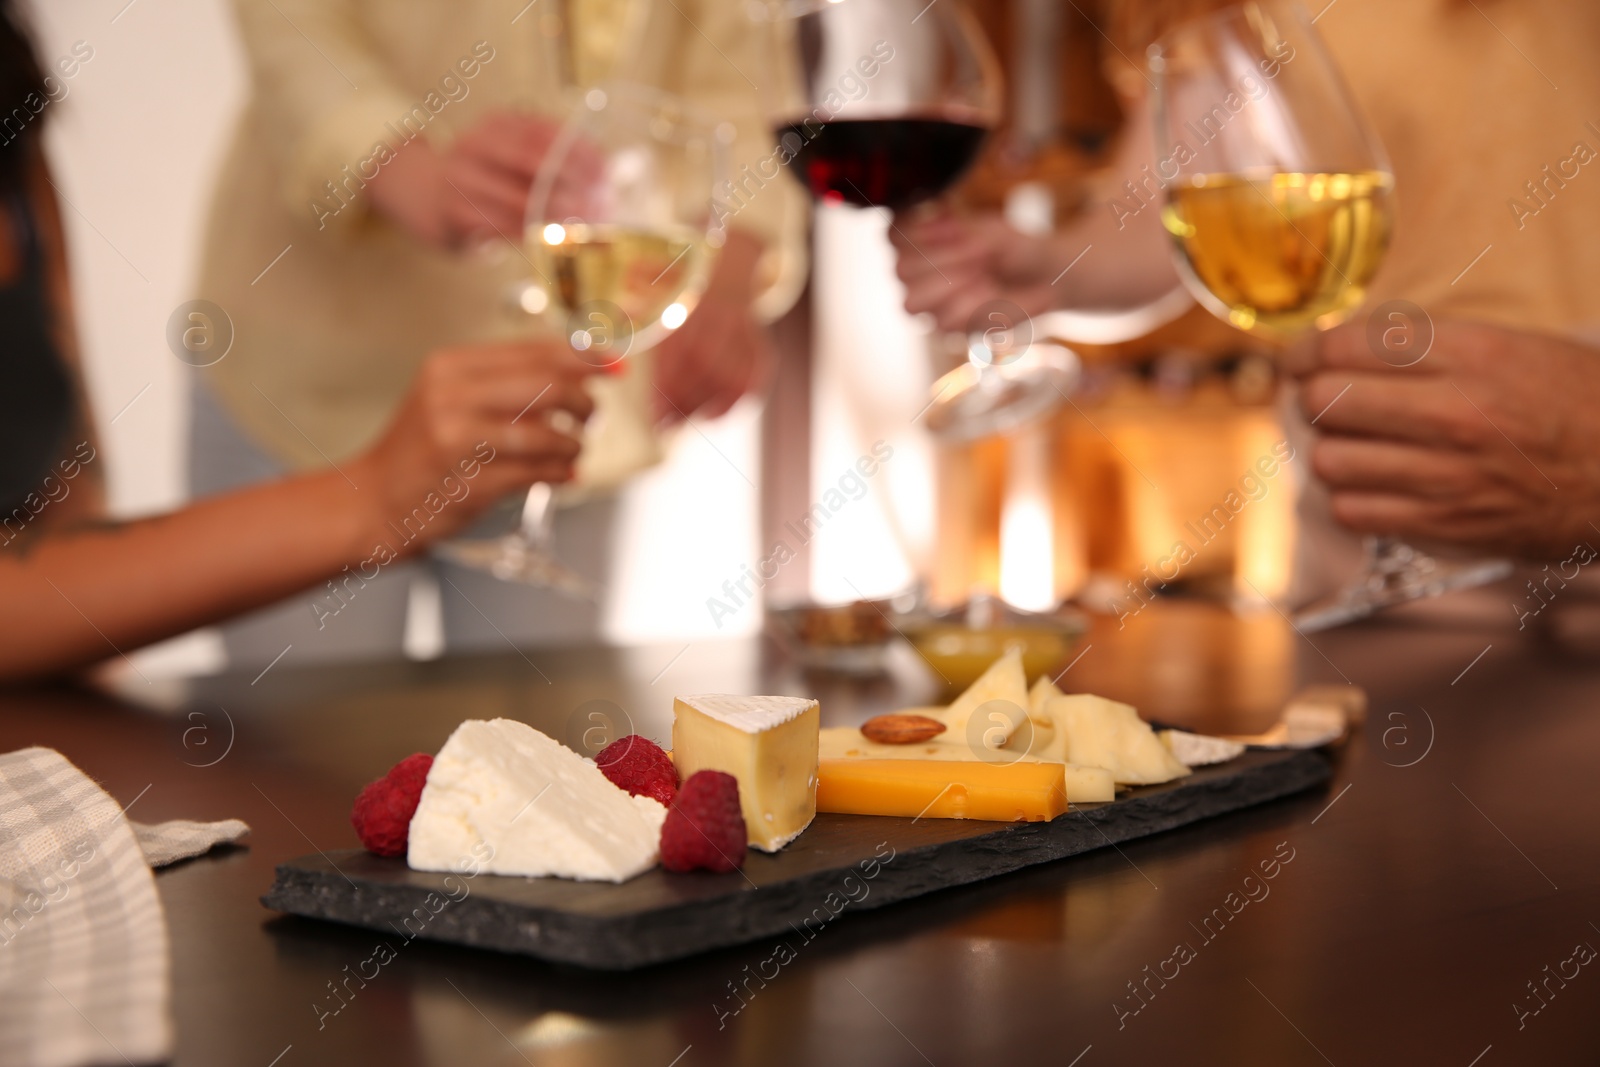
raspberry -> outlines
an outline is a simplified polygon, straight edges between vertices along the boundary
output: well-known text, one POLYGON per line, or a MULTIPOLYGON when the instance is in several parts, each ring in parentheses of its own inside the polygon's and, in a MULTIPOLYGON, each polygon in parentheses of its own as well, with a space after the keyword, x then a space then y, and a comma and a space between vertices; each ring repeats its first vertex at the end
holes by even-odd
POLYGON ((639 735, 629 735, 612 742, 596 755, 595 762, 607 779, 630 794, 651 797, 667 807, 671 806, 678 791, 678 777, 675 766, 667 755, 657 744, 639 735))
POLYGON ((357 797, 351 815, 351 821, 364 847, 375 854, 392 857, 404 855, 407 850, 409 824, 414 814, 433 759, 432 755, 418 753, 404 759, 391 768, 385 777, 368 784, 357 797))
POLYGON ((721 771, 703 770, 691 775, 683 784, 663 823, 660 845, 661 865, 669 871, 685 872, 700 869, 726 873, 742 866, 748 841, 740 803, 737 779, 721 771))

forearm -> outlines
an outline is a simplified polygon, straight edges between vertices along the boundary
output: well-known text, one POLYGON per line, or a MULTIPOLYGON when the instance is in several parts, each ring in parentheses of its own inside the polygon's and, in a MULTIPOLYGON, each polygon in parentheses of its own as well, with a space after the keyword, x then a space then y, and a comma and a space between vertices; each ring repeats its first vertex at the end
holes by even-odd
POLYGON ((1084 310, 1120 310, 1149 304, 1181 284, 1173 263, 1171 242, 1159 220, 1160 200, 1148 203, 1132 218, 1116 210, 1117 205, 1105 199, 1091 202, 1083 213, 1054 235, 1051 242, 1053 259, 1064 271, 1053 284, 1057 307, 1084 310))
POLYGON ((1158 181, 1154 138, 1148 109, 1140 101, 1130 105, 1128 124, 1120 138, 1112 160, 1080 214, 1059 231, 1052 242, 1056 259, 1064 267, 1082 252, 1082 258, 1055 283, 1058 306, 1084 310, 1132 308, 1149 304, 1181 284, 1173 264, 1171 240, 1159 218, 1165 197, 1158 181))
POLYGON ((359 491, 336 471, 295 478, 223 496, 156 518, 48 534, 0 548, 0 601, 11 609, 0 615, 0 680, 44 676, 80 667, 275 601, 323 580, 372 557, 381 523, 370 492, 359 491))

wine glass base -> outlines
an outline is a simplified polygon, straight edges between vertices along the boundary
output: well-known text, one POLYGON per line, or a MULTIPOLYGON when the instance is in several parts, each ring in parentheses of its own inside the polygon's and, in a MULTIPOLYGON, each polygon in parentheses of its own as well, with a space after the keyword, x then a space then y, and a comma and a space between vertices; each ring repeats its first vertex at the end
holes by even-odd
POLYGON ((1293 625, 1303 633, 1313 633, 1348 624, 1401 604, 1489 584, 1507 578, 1514 571, 1511 561, 1503 559, 1479 560, 1461 564, 1445 563, 1423 553, 1417 553, 1402 566, 1386 570, 1374 568, 1333 598, 1301 610, 1292 617, 1293 625))
POLYGON ((460 565, 486 572, 500 580, 555 590, 576 599, 594 602, 597 594, 593 583, 562 564, 546 550, 530 542, 520 534, 512 533, 497 538, 454 541, 437 544, 432 550, 438 557, 460 565))
POLYGON ((923 423, 937 439, 955 444, 1013 431, 1049 416, 1066 404, 1078 381, 1080 365, 1076 354, 1065 347, 1049 343, 1036 343, 1023 350, 1011 363, 979 367, 968 361, 946 374, 933 385, 934 397, 923 414, 923 423))

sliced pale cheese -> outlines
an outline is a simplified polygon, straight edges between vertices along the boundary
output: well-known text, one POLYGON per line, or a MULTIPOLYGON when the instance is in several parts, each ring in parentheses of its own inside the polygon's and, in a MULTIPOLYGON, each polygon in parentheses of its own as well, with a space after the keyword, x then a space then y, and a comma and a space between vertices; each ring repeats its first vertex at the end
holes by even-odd
POLYGON ((1000 748, 1008 742, 1027 716, 1029 701, 1020 648, 1013 646, 938 716, 945 722, 949 733, 990 748, 1000 748))
POLYGON ((956 737, 948 730, 923 742, 908 744, 890 744, 869 740, 855 727, 832 727, 820 729, 818 746, 819 760, 847 758, 896 758, 927 759, 951 761, 976 759, 975 755, 968 747, 964 737, 956 737))
POLYGON ((408 865, 421 871, 459 871, 466 862, 496 874, 623 882, 655 865, 666 808, 649 797, 633 796, 611 783, 592 762, 524 723, 498 719, 463 721, 434 759, 409 830, 408 865), (486 845, 491 858, 481 860, 486 845))
POLYGON ((1065 695, 1047 676, 1041 675, 1028 692, 1028 708, 1030 715, 1036 719, 1048 718, 1047 700, 1065 695))
POLYGON ((773 853, 797 837, 815 816, 820 712, 817 700, 778 696, 702 695, 677 698, 674 703, 673 759, 682 780, 701 770, 719 770, 736 777, 750 846, 773 853))
MULTIPOLYGON (((941 785, 964 773, 965 767, 952 768, 950 764, 980 763, 1003 770, 1010 767, 1047 762, 1062 765, 1066 795, 1071 804, 1114 800, 1114 780, 1110 771, 1097 767, 1083 767, 1041 758, 1036 752, 1012 757, 1004 750, 980 757, 961 739, 952 739, 947 732, 921 743, 898 745, 869 741, 854 727, 836 727, 821 730, 819 736, 819 766, 825 768, 845 762, 860 762, 875 765, 888 760, 941 766, 943 771, 922 771, 937 778, 942 774, 941 785)), ((824 781, 827 776, 825 769, 818 774, 824 781)), ((870 814, 875 812, 861 811, 855 813, 870 814)))
POLYGON ((1022 733, 1014 735, 1011 743, 997 751, 969 743, 967 737, 948 730, 924 741, 905 744, 893 744, 870 740, 856 727, 830 727, 819 732, 819 758, 902 758, 1003 763, 1021 759, 1043 760, 1036 746, 1024 748, 1020 746, 1025 739, 1022 733))
POLYGON ((1112 772, 1104 768, 1063 763, 1064 786, 1069 802, 1074 804, 1112 801, 1115 797, 1116 784, 1112 772))
POLYGON ((1003 764, 895 759, 845 759, 820 762, 817 807, 821 811, 906 817, 979 819, 990 821, 1047 821, 1065 812, 1068 799, 1062 765, 1029 761, 1003 764))
POLYGON ((1157 784, 1187 775, 1190 771, 1161 742, 1131 706, 1088 694, 1077 694, 1050 699, 1047 706, 1058 731, 1066 735, 1065 755, 1070 763, 1104 768, 1111 771, 1117 784, 1157 784))
POLYGON ((1031 730, 1025 738, 1020 730, 1010 738, 1004 748, 1013 751, 1020 745, 1025 745, 1028 752, 1043 759, 1065 762, 1065 733, 1057 728, 1047 708, 1048 700, 1063 695, 1047 676, 1041 676, 1029 691, 1027 707, 1031 730))

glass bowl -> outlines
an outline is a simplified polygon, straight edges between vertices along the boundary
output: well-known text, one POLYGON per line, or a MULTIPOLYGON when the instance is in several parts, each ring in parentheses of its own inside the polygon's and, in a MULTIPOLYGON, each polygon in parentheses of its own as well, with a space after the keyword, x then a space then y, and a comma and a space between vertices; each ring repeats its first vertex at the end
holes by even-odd
POLYGON ((1021 645, 1024 670, 1029 682, 1062 668, 1088 628, 1088 619, 1075 609, 1063 608, 1044 613, 1025 612, 1009 606, 990 596, 979 596, 962 606, 941 612, 913 612, 895 621, 899 630, 934 671, 954 690, 965 689, 1012 646, 1021 645))

